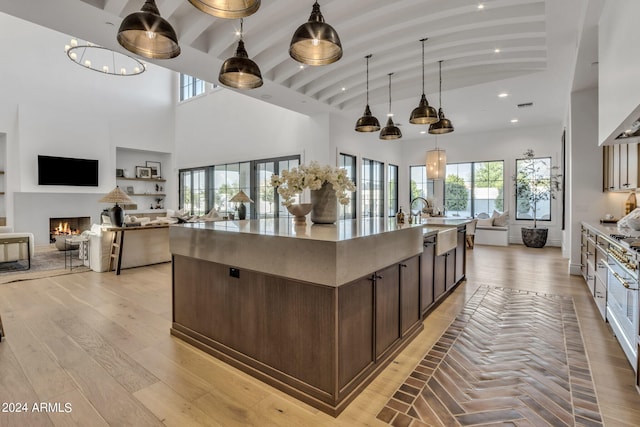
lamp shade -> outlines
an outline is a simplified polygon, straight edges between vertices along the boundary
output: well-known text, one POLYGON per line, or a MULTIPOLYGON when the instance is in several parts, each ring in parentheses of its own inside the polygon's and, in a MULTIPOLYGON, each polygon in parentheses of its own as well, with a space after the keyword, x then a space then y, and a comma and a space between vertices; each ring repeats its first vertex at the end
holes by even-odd
POLYGON ((117 187, 97 201, 103 203, 114 203, 116 204, 121 203, 133 203, 134 201, 125 193, 117 186, 117 187))
POLYGON ((259 9, 261 1, 259 0, 189 0, 190 3, 201 11, 216 17, 231 19, 242 18, 253 14, 259 9))
POLYGON ((127 50, 144 57, 154 59, 168 59, 176 57, 180 54, 180 49, 175 31, 167 20, 161 17, 154 0, 146 0, 141 10, 133 13, 124 18, 118 31, 117 38, 118 42, 127 50))
POLYGON ((391 117, 389 117, 386 126, 380 131, 379 138, 383 140, 392 140, 399 139, 403 136, 399 127, 395 126, 391 117))
POLYGON ((354 129, 359 132, 375 132, 380 130, 380 124, 377 118, 372 115, 369 105, 367 103, 363 116, 359 118, 354 129))
POLYGON ((313 6, 312 12, 307 23, 300 26, 295 32, 291 40, 289 52, 291 57, 297 61, 306 64, 314 66, 331 64, 337 61, 341 58, 343 53, 341 43, 338 35, 334 28, 325 22, 318 3, 316 1, 313 6))
POLYGON ((444 134, 449 133, 454 131, 454 128, 450 120, 446 118, 441 107, 439 110, 439 121, 430 125, 428 133, 433 134, 444 134))
POLYGON ((237 202, 242 203, 246 202, 253 203, 253 200, 242 190, 241 189, 238 193, 233 196, 230 200, 232 202, 237 202))
POLYGON ((244 46, 242 38, 238 43, 237 51, 234 57, 228 59, 222 64, 219 76, 220 83, 233 88, 242 89, 250 89, 257 88, 263 85, 263 81, 260 70, 257 64, 249 58, 244 46))
POLYGON ((446 153, 443 149, 436 148, 427 152, 426 159, 426 165, 427 179, 436 180, 444 180, 446 173, 446 153))

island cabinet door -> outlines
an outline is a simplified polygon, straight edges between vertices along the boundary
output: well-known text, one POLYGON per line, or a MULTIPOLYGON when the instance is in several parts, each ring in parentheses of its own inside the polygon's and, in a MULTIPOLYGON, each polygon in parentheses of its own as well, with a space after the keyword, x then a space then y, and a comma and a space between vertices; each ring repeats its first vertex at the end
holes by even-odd
POLYGON ((466 228, 459 228, 457 234, 457 242, 455 260, 455 283, 459 282, 465 278, 466 262, 466 228))
POLYGON ((401 330, 403 337, 420 319, 420 300, 419 296, 420 290, 420 257, 416 256, 400 263, 401 289, 400 299, 401 305, 401 330))
POLYGON ((456 256, 457 250, 453 249, 446 253, 446 271, 445 288, 447 292, 454 287, 456 283, 456 256))
POLYGON ((424 315, 428 309, 434 302, 434 268, 435 248, 436 240, 435 236, 425 237, 423 251, 421 257, 420 280, 420 299, 421 313, 424 315))
POLYGON ((397 340, 400 338, 400 281, 399 264, 395 264, 376 273, 374 282, 375 286, 375 354, 377 359, 397 340))
POLYGON ((447 253, 439 255, 434 256, 434 300, 437 301, 445 293, 446 289, 446 276, 447 258, 447 253))

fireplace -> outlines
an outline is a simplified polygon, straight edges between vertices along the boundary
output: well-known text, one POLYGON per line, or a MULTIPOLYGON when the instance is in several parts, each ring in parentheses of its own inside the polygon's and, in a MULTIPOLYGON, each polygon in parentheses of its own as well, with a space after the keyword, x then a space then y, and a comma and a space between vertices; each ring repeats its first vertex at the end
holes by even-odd
POLYGON ((49 218, 49 227, 50 243, 55 243, 57 236, 68 236, 82 233, 82 232, 91 228, 91 217, 67 217, 65 218, 49 218))

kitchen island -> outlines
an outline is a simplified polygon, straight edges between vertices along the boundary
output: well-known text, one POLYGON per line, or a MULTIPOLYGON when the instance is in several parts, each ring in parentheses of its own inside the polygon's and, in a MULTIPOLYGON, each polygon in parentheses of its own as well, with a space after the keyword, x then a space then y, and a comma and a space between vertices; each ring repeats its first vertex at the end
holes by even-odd
POLYGON ((336 225, 314 225, 296 226, 289 220, 253 220, 187 224, 170 228, 170 245, 173 261, 173 315, 172 334, 240 369, 332 415, 337 415, 393 358, 422 329, 420 299, 420 259, 423 249, 423 235, 438 232, 418 224, 398 224, 388 219, 338 221, 336 225))

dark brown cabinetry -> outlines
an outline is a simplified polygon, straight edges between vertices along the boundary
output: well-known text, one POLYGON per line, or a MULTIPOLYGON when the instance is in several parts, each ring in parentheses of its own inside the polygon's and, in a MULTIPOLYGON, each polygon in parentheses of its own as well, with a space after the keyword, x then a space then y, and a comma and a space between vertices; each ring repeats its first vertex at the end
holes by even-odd
POLYGON ((420 299, 420 257, 414 257, 405 261, 400 264, 401 303, 401 332, 402 336, 406 335, 417 322, 419 322, 421 315, 420 304, 418 303, 420 299))
POLYGON ((466 227, 458 228, 457 235, 457 244, 455 258, 455 283, 459 283, 461 281, 465 278, 466 264, 466 227))
POLYGON ((400 276, 399 272, 400 266, 397 264, 389 267, 374 274, 375 292, 375 350, 376 359, 382 355, 400 336, 400 276))
POLYGON ((420 298, 421 302, 420 307, 421 311, 421 315, 425 315, 428 310, 435 302, 434 291, 434 264, 435 254, 436 236, 426 236, 424 242, 423 253, 421 257, 420 280, 420 298))

